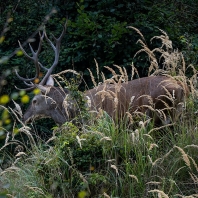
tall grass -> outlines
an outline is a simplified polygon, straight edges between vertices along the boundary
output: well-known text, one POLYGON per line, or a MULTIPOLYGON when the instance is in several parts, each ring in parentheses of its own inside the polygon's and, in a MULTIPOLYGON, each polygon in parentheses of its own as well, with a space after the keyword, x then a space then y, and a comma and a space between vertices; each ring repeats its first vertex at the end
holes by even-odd
MULTIPOLYGON (((24 151, 16 152, 14 158, 12 158, 12 165, 1 171, 0 176, 0 180, 2 184, 2 192, 9 197, 45 197, 49 198, 54 197, 65 197, 69 198, 76 197, 82 198, 87 197, 118 197, 122 198, 141 197, 187 197, 198 197, 198 154, 198 134, 196 108, 197 110, 196 95, 196 72, 194 68, 190 66, 193 70, 191 77, 185 75, 187 69, 182 54, 172 48, 172 44, 165 32, 161 31, 162 35, 151 39, 160 39, 162 42, 162 46, 153 50, 148 48, 141 33, 137 29, 130 27, 136 30, 142 38, 139 42, 143 48, 137 54, 141 52, 146 52, 150 58, 151 64, 149 68, 149 75, 166 75, 188 84, 191 88, 191 96, 187 100, 180 119, 175 123, 171 125, 167 125, 156 128, 150 119, 140 114, 134 114, 126 113, 126 118, 121 121, 114 120, 101 110, 97 116, 97 119, 90 119, 88 123, 80 127, 68 122, 61 126, 53 129, 53 135, 49 140, 45 142, 38 138, 34 138, 30 132, 30 128, 24 126, 20 129, 27 137, 32 147, 26 147, 24 151), (160 68, 156 54, 161 53, 160 59, 163 60, 163 68, 160 68)), ((112 74, 112 79, 106 79, 101 72, 101 78, 96 61, 97 80, 103 79, 103 83, 115 83, 118 91, 122 82, 126 82, 129 78, 125 69, 115 65, 114 67, 119 70, 119 75, 110 67, 105 66, 112 74)), ((116 98, 116 93, 106 93, 105 91, 98 94, 105 94, 109 97, 116 98)), ((91 71, 89 70, 94 86, 98 84, 91 71)), ((11 139, 7 138, 5 144, 12 144, 11 140, 15 141, 14 135, 11 139)), ((132 69, 131 78, 137 71, 132 64, 132 69)), ((5 146, 1 150, 2 153, 5 146)))

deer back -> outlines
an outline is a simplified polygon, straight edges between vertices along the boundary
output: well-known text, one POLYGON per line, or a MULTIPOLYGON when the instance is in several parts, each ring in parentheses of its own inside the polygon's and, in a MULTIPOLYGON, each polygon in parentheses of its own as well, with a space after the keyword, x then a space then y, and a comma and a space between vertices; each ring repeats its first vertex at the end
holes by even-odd
POLYGON ((86 96, 90 97, 91 105, 91 109, 97 111, 101 108, 106 111, 109 115, 115 119, 120 119, 125 116, 125 113, 128 112, 132 113, 136 111, 140 112, 145 113, 150 116, 152 114, 149 110, 149 106, 153 108, 159 109, 163 109, 168 107, 178 106, 178 104, 183 102, 185 98, 185 95, 188 95, 188 90, 184 88, 174 79, 163 76, 151 76, 149 77, 141 78, 123 83, 119 85, 111 84, 107 84, 101 85, 93 89, 86 91, 86 96))

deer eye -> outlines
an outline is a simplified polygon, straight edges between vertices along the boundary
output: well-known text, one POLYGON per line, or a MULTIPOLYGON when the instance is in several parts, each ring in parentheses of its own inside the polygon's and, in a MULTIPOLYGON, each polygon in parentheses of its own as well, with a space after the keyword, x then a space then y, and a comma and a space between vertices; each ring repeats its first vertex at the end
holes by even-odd
POLYGON ((36 104, 37 102, 36 98, 35 100, 34 98, 32 101, 32 104, 36 104))

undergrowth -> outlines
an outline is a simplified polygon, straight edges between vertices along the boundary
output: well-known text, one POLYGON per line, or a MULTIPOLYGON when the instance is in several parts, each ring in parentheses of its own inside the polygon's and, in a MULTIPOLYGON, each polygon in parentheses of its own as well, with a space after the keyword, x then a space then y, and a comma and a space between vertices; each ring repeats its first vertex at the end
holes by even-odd
MULTIPOLYGON (((127 198, 134 197, 162 197, 166 198, 179 197, 198 197, 198 154, 198 143, 197 112, 196 71, 192 65, 186 67, 182 54, 177 51, 172 49, 172 44, 165 32, 162 31, 162 35, 151 39, 160 39, 162 42, 162 46, 151 51, 145 43, 143 35, 136 28, 128 27, 135 29, 140 35, 142 39, 139 42, 143 48, 137 54, 141 52, 146 52, 151 62, 149 70, 149 75, 167 75, 181 82, 189 85, 191 91, 191 95, 185 103, 185 107, 180 118, 174 124, 157 127, 153 124, 151 119, 147 119, 144 115, 135 117, 127 111, 126 119, 117 121, 113 120, 109 115, 101 110, 96 116, 89 116, 85 118, 89 120, 80 126, 68 121, 60 127, 55 127, 51 138, 46 141, 34 138, 30 132, 30 128, 20 122, 20 118, 16 112, 12 111, 22 126, 19 131, 27 136, 29 144, 23 151, 20 150, 9 160, 11 164, 3 169, 0 174, 0 180, 2 196, 13 197, 26 197, 30 198, 43 197, 49 198, 54 197, 67 198, 76 197, 80 198, 91 197, 104 197, 108 198, 113 197, 127 198), (155 53, 161 53, 160 60, 164 60, 162 66, 159 65, 159 61, 156 57, 155 53), (188 68, 192 68, 192 74, 190 78, 185 73, 188 68)), ((115 65, 114 67, 120 71, 118 75, 111 67, 106 67, 112 74, 112 79, 106 79, 103 73, 99 76, 98 66, 96 61, 97 80, 103 79, 103 83, 107 82, 116 83, 119 89, 121 82, 129 80, 129 76, 125 69, 115 65)), ((0 150, 2 154, 5 148, 9 145, 20 143, 15 140, 15 136, 8 133, 5 144, 0 150)), ((132 72, 130 77, 132 78, 137 71, 132 64, 132 72)), ((93 84, 97 87, 97 83, 90 69, 93 84)), ((83 114, 84 115, 88 114, 85 108, 83 114)), ((21 145, 26 145, 25 142, 21 145)))

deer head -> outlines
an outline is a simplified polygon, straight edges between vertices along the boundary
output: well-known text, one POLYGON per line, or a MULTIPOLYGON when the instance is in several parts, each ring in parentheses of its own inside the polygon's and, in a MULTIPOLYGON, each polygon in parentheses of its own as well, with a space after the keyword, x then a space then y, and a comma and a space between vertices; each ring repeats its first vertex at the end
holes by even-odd
MULTIPOLYGON (((133 114, 138 113, 144 114, 154 119, 154 123, 160 123, 167 124, 174 120, 180 114, 185 98, 188 94, 188 90, 186 86, 170 77, 162 76, 151 76, 149 77, 141 78, 123 83, 113 84, 105 83, 93 89, 88 90, 83 94, 87 100, 90 110, 98 112, 99 108, 105 111, 114 119, 121 119, 125 117, 127 113, 133 114)), ((55 45, 48 39, 45 29, 40 37, 40 40, 38 50, 35 52, 29 44, 32 53, 32 57, 27 54, 19 42, 20 47, 26 57, 34 62, 36 73, 35 78, 22 78, 16 70, 16 74, 20 80, 21 80, 29 87, 24 90, 31 90, 35 88, 40 89, 40 93, 33 98, 23 117, 24 122, 44 117, 51 117, 57 124, 61 124, 74 118, 79 111, 76 104, 75 99, 72 98, 69 90, 54 86, 54 82, 51 75, 55 67, 57 66, 59 58, 60 48, 61 41, 66 31, 66 23, 59 38, 54 37, 55 45), (41 50, 42 43, 44 38, 46 39, 53 49, 55 54, 54 62, 49 69, 45 67, 39 62, 38 57, 41 50), (44 69, 46 73, 44 77, 38 85, 33 82, 39 77, 40 69, 44 69)))
MULTIPOLYGON (((69 93, 69 91, 54 87, 54 81, 51 75, 54 69, 57 65, 59 60, 60 47, 61 41, 66 31, 66 27, 67 23, 65 23, 63 30, 59 38, 56 38, 52 35, 55 42, 55 46, 53 43, 47 36, 46 32, 44 29, 42 35, 39 32, 40 40, 36 53, 31 46, 31 44, 29 44, 30 49, 33 56, 28 55, 22 46, 20 42, 19 43, 20 48, 23 52, 25 56, 29 59, 34 62, 36 72, 35 77, 31 78, 25 78, 20 76, 16 69, 15 71, 18 78, 23 81, 27 88, 23 89, 16 88, 19 90, 23 90, 30 91, 36 88, 40 89, 40 93, 33 98, 30 105, 24 114, 23 119, 26 122, 30 121, 30 120, 38 118, 49 117, 53 118, 56 123, 60 124, 64 122, 69 119, 69 113, 68 115, 64 109, 63 101, 69 93), (39 61, 38 57, 41 50, 42 45, 44 37, 48 41, 54 52, 55 56, 53 64, 50 68, 44 67, 39 61), (46 73, 45 75, 39 84, 35 84, 34 81, 39 78, 39 75, 42 68, 46 73)), ((69 110, 71 105, 67 104, 69 110)), ((68 102, 69 104, 69 99, 68 102)))

